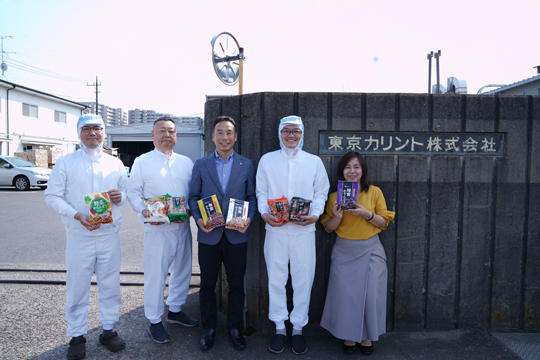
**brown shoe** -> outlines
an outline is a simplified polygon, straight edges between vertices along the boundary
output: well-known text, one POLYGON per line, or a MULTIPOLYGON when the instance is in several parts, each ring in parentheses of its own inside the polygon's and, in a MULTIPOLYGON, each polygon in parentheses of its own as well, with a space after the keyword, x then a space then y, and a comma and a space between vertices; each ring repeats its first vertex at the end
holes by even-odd
POLYGON ((99 338, 99 342, 104 345, 112 352, 116 352, 124 349, 126 345, 124 340, 121 339, 117 334, 117 332, 112 332, 105 335, 101 334, 99 338))
POLYGON ((86 339, 82 335, 77 337, 73 337, 70 341, 70 346, 68 350, 67 357, 67 359, 72 360, 82 359, 86 356, 85 347, 86 339))

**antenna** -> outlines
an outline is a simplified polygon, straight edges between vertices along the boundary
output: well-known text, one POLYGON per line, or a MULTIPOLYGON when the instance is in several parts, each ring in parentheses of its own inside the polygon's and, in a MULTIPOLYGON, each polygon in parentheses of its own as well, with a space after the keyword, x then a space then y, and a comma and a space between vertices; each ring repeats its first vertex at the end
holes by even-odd
POLYGON ((95 86, 96 88, 95 92, 96 94, 96 100, 95 104, 96 108, 96 115, 99 115, 98 100, 98 93, 99 95, 100 91, 98 91, 98 86, 101 86, 101 83, 98 83, 98 78, 96 75, 96 82, 91 84, 87 83, 87 86, 95 86))
POLYGON ((1 67, 2 73, 1 78, 7 80, 7 78, 4 74, 4 73, 8 68, 7 64, 4 61, 4 53, 15 53, 13 52, 5 52, 3 48, 3 40, 6 38, 12 39, 14 37, 10 36, 0 36, 1 42, 1 46, 2 60, 0 64, 0 69, 1 67))

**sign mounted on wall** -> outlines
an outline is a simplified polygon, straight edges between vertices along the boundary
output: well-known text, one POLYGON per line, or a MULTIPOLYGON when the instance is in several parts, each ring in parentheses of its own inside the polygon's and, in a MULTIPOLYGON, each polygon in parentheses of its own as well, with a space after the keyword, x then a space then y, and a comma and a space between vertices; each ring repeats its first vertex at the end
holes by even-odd
POLYGON ((320 131, 319 136, 319 155, 342 155, 350 151, 358 151, 365 155, 428 155, 459 156, 482 156, 505 157, 505 137, 503 133, 448 133, 434 132, 430 133, 408 132, 377 132, 373 133, 359 132, 320 131))

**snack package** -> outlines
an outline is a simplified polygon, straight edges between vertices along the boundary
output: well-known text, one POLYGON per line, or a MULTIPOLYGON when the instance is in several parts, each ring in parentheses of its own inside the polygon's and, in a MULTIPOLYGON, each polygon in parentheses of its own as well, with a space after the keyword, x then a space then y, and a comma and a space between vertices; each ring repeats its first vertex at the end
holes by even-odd
POLYGON ((168 217, 170 222, 179 221, 185 221, 187 218, 187 211, 185 207, 185 197, 173 197, 168 194, 165 196, 166 200, 166 209, 168 217))
POLYGON ((99 192, 90 194, 84 196, 85 204, 90 207, 89 214, 89 220, 91 225, 104 224, 108 224, 113 223, 112 213, 110 199, 108 192, 99 192))
POLYGON ((277 223, 285 222, 289 222, 289 203, 287 198, 284 196, 278 199, 267 199, 267 202, 270 208, 272 216, 278 219, 277 223))
POLYGON ((338 207, 342 210, 352 209, 356 209, 357 207, 355 204, 356 198, 358 194, 359 186, 358 182, 346 181, 338 181, 337 200, 338 207))
POLYGON ((298 197, 293 197, 291 201, 290 214, 290 220, 303 222, 307 221, 300 216, 309 214, 310 209, 310 205, 312 201, 298 197))
POLYGON ((212 195, 212 196, 199 200, 198 203, 204 223, 205 228, 208 230, 213 229, 217 227, 225 225, 225 221, 219 204, 216 195, 212 195))
POLYGON ((149 213, 150 217, 144 219, 144 223, 170 223, 169 219, 167 215, 166 202, 166 196, 158 196, 150 198, 146 199, 143 199, 146 205, 148 213, 149 213))
POLYGON ((231 198, 229 202, 228 214, 225 228, 230 229, 236 230, 240 230, 245 228, 248 215, 249 202, 235 199, 231 198))

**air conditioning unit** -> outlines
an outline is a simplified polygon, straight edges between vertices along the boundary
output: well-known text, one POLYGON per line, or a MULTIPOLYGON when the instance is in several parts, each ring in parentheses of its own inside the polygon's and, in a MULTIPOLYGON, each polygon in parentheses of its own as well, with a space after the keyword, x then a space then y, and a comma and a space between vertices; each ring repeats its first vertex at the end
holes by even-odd
POLYGON ((455 77, 449 77, 447 80, 447 93, 463 94, 467 94, 467 85, 466 80, 459 80, 455 77))
POLYGON ((432 86, 431 93, 434 94, 442 94, 446 93, 446 89, 447 90, 442 84, 439 84, 439 92, 437 92, 437 84, 433 84, 432 86))

